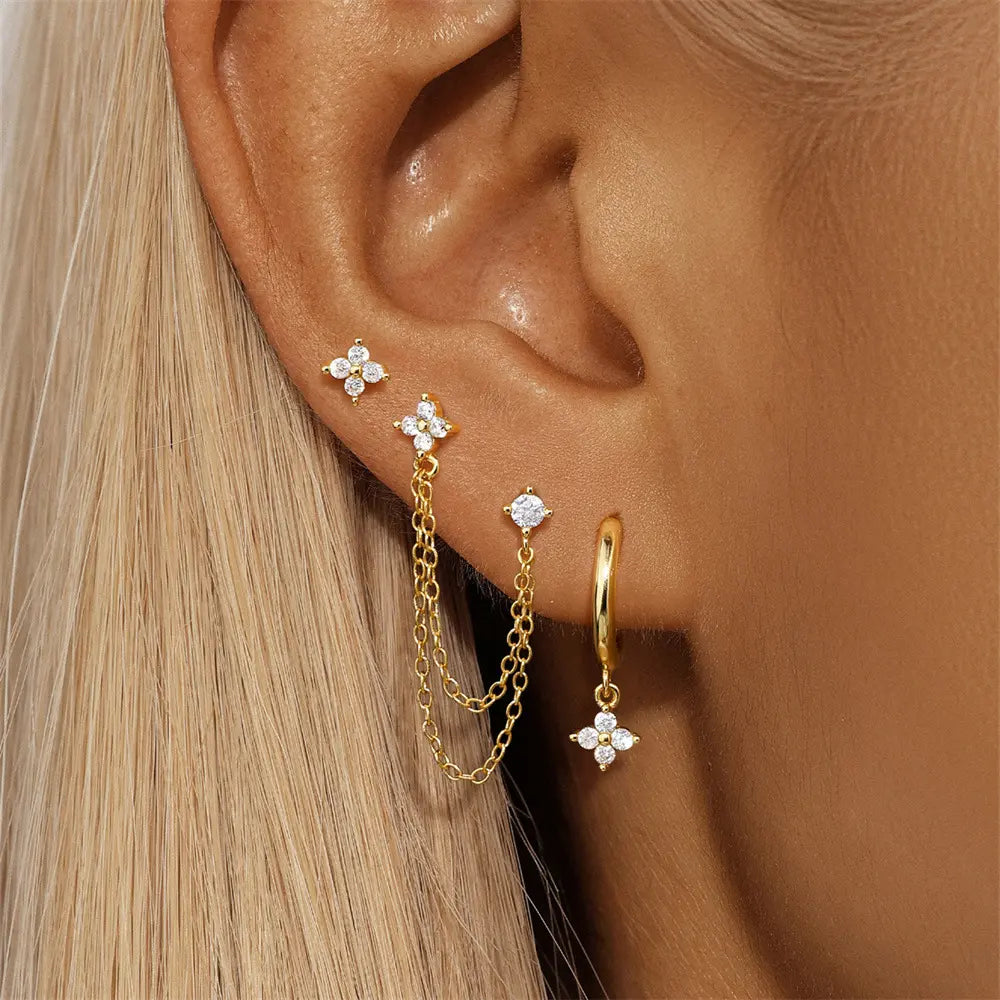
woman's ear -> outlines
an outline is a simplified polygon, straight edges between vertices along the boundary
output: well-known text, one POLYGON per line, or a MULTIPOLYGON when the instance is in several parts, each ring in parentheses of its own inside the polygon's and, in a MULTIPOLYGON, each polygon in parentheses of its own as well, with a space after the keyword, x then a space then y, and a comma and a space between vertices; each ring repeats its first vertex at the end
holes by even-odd
POLYGON ((200 182, 225 244, 277 355, 311 407, 364 464, 401 496, 408 498, 414 448, 392 423, 412 411, 423 392, 435 394, 462 434, 441 443, 434 502, 441 535, 473 565, 509 593, 519 535, 501 510, 529 484, 556 513, 539 534, 537 607, 551 618, 586 622, 595 531, 604 516, 618 513, 626 529, 618 597, 622 625, 682 627, 690 601, 667 471, 677 462, 668 425, 629 329, 602 302, 590 269, 600 266, 600 246, 582 246, 575 205, 573 129, 546 111, 538 73, 526 74, 532 40, 521 35, 519 3, 381 0, 316 4, 167 0, 166 32, 179 106, 200 182), (358 407, 321 368, 344 352, 360 336, 393 377, 363 394, 358 407))

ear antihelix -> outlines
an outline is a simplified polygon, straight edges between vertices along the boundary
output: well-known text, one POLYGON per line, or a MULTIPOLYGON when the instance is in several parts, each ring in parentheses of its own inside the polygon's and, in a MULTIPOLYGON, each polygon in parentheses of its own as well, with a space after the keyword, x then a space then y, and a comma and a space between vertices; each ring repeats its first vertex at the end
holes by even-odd
POLYGON ((510 609, 513 625, 507 636, 508 650, 501 664, 500 676, 481 697, 467 694, 450 672, 447 651, 444 646, 439 609, 440 588, 437 578, 438 560, 436 522, 433 507, 433 483, 441 467, 435 452, 440 444, 457 433, 457 427, 445 418, 440 402, 425 392, 417 405, 415 413, 395 422, 394 426, 412 439, 415 451, 411 489, 415 504, 411 522, 416 537, 412 552, 415 659, 414 667, 418 680, 417 700, 423 715, 421 730, 441 771, 451 780, 481 784, 487 781, 502 760, 511 741, 514 726, 522 711, 522 697, 528 682, 527 669, 532 657, 531 637, 534 629, 534 550, 531 544, 532 531, 553 513, 530 486, 504 509, 521 530, 521 540, 517 552, 518 570, 514 579, 515 597, 510 609), (438 669, 444 694, 467 711, 480 714, 511 692, 505 711, 505 722, 484 762, 468 771, 450 759, 434 717, 434 694, 429 680, 433 665, 438 669))

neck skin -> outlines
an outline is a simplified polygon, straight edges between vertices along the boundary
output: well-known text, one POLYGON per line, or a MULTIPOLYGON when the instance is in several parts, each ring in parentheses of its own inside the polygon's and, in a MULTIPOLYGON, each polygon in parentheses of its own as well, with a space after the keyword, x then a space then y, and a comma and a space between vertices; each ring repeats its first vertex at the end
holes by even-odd
POLYGON ((571 915, 604 988, 611 997, 668 997, 776 996, 782 993, 741 894, 738 867, 725 853, 723 836, 713 821, 711 775, 698 742, 696 692, 685 648, 667 637, 628 636, 615 679, 623 691, 616 713, 620 724, 640 735, 641 741, 602 773, 590 753, 568 740, 568 734, 592 723, 597 707, 591 694, 600 677, 588 634, 547 624, 536 632, 536 664, 532 680, 541 732, 536 735, 554 781, 545 794, 555 794, 565 827, 561 838, 568 850, 567 873, 574 881, 581 912, 571 915))

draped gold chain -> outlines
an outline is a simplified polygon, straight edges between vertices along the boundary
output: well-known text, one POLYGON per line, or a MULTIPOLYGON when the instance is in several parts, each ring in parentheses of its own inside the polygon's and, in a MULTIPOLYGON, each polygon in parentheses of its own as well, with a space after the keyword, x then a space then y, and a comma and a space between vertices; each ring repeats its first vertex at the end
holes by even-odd
POLYGON ((413 633, 417 651, 414 666, 419 682, 417 699, 423 714, 422 731, 430 745, 436 762, 449 779, 482 784, 487 780, 502 760, 510 743, 514 725, 522 711, 521 699, 528 682, 527 668, 532 656, 530 638, 534 628, 533 612, 534 580, 532 573, 534 551, 529 543, 530 531, 522 528, 522 543, 518 551, 519 569, 514 579, 516 596, 511 606, 513 625, 507 636, 508 652, 502 661, 500 676, 482 697, 467 695, 449 671, 447 652, 442 642, 439 608, 440 589, 437 579, 436 519, 433 510, 433 483, 439 464, 434 455, 419 451, 415 459, 411 486, 415 507, 412 517, 415 539, 412 549, 415 615, 413 633), (482 713, 507 693, 508 686, 514 689, 505 711, 505 722, 485 762, 466 772, 450 758, 443 745, 437 724, 432 715, 434 699, 429 680, 432 663, 437 666, 445 693, 460 706, 473 713, 482 713))

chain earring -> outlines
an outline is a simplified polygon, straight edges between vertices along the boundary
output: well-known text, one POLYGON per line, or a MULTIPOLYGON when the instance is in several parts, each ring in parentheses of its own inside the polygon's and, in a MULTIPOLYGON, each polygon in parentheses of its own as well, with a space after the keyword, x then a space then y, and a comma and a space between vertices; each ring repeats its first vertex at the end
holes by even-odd
POLYGON ((530 543, 531 531, 553 514, 530 487, 503 509, 521 529, 521 543, 517 552, 519 568, 514 580, 516 596, 511 606, 513 625, 507 636, 508 651, 501 664, 500 676, 482 696, 469 696, 450 673, 447 652, 442 641, 439 607, 440 588, 437 579, 436 519, 433 510, 433 482, 439 470, 439 461, 433 452, 439 442, 456 433, 458 429, 445 418, 437 401, 424 393, 413 414, 393 424, 412 439, 416 450, 411 487, 414 500, 412 523, 416 538, 412 550, 415 659, 414 666, 418 681, 417 700, 423 716, 421 731, 430 745, 435 761, 448 779, 479 784, 486 782, 503 758, 511 741, 513 728, 522 711, 521 699, 528 682, 527 668, 532 656, 534 578, 532 571, 535 553, 530 543), (432 665, 437 667, 445 695, 466 710, 479 715, 513 689, 505 711, 505 721, 486 760, 469 772, 453 762, 443 745, 433 713, 434 698, 430 682, 432 665))
POLYGON ((605 771, 616 758, 618 753, 630 749, 639 742, 640 737, 627 729, 619 726, 614 710, 620 701, 620 688, 610 679, 618 664, 618 653, 615 620, 615 581, 622 539, 622 523, 615 517, 608 517, 600 524, 594 570, 593 601, 593 635, 595 652, 601 667, 601 683, 595 688, 594 695, 598 707, 593 726, 587 726, 570 735, 570 739, 586 750, 592 751, 601 771, 605 771))
POLYGON ((322 372, 334 378, 344 380, 344 391, 351 397, 353 405, 357 405, 360 397, 365 390, 367 384, 374 384, 389 380, 390 376, 381 363, 371 360, 369 349, 364 346, 362 338, 357 338, 349 349, 346 357, 338 357, 322 368, 322 372))

